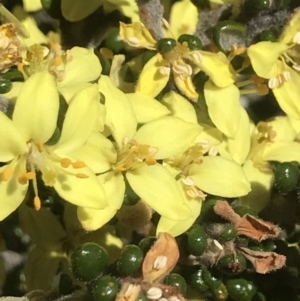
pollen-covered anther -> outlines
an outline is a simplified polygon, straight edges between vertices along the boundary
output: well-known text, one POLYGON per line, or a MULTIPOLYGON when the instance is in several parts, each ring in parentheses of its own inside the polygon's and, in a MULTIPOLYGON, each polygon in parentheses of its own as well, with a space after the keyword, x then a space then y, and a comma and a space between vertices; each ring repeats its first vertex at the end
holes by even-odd
POLYGON ((10 178, 13 172, 13 168, 12 170, 11 166, 6 166, 6 167, 1 174, 1 180, 4 181, 8 181, 10 178))
POLYGON ((161 255, 159 256, 155 259, 155 260, 153 265, 154 269, 158 270, 162 269, 166 266, 167 262, 167 260, 168 260, 166 256, 161 255))
POLYGON ((217 156, 217 155, 219 152, 217 147, 215 146, 211 146, 213 147, 210 147, 208 154, 211 156, 217 156))
POLYGON ((76 169, 82 168, 87 166, 86 165, 85 162, 81 161, 75 161, 77 162, 72 162, 72 167, 76 169))
POLYGON ((191 76, 192 74, 192 69, 190 65, 186 64, 179 64, 175 63, 174 65, 173 63, 172 69, 174 73, 182 75, 185 77, 191 76))
POLYGON ((202 63, 204 59, 203 55, 198 51, 193 51, 191 54, 192 58, 196 61, 194 62, 201 63, 202 63))
POLYGON ((277 77, 272 77, 274 78, 270 78, 268 82, 268 87, 273 90, 274 89, 276 89, 280 84, 280 83, 277 77))
POLYGON ((134 47, 138 47, 140 44, 140 43, 139 39, 133 36, 131 37, 127 37, 126 41, 130 46, 134 47))
POLYGON ((78 178, 84 179, 85 178, 89 178, 89 176, 83 173, 77 173, 75 176, 78 178))
POLYGON ((293 43, 298 44, 300 44, 300 32, 299 31, 294 35, 293 39, 293 43))
POLYGON ((36 211, 39 211, 41 208, 41 201, 39 197, 37 196, 35 196, 33 202, 34 207, 36 211))
POLYGON ((243 54, 246 50, 246 48, 242 46, 233 45, 232 48, 232 50, 233 54, 238 55, 239 55, 243 54))
POLYGON ((36 144, 37 148, 39 152, 43 152, 44 148, 43 144, 39 142, 39 143, 36 144))
POLYGON ((64 168, 68 168, 72 163, 72 161, 68 158, 62 158, 60 162, 62 167, 64 168))
POLYGON ((257 87, 257 93, 260 95, 267 95, 269 93, 269 89, 267 85, 263 84, 259 85, 257 87))

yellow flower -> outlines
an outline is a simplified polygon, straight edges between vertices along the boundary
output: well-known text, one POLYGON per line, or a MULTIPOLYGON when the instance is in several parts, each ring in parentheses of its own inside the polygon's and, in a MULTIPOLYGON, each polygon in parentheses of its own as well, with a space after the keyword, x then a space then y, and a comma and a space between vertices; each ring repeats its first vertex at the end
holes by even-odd
POLYGON ((260 42, 249 47, 248 50, 248 54, 254 70, 258 76, 269 79, 269 88, 271 88, 280 106, 285 113, 293 118, 300 119, 300 107, 297 101, 298 97, 298 90, 300 83, 300 78, 299 74, 300 68, 299 47, 300 43, 300 11, 297 10, 282 33, 277 42, 260 42))
POLYGON ((99 228, 113 216, 122 204, 125 190, 124 175, 132 188, 140 198, 161 215, 173 220, 182 220, 187 218, 192 214, 189 208, 185 203, 175 179, 169 171, 157 161, 174 155, 183 152, 192 141, 198 136, 202 129, 199 125, 186 122, 178 118, 170 116, 161 117, 143 125, 137 130, 137 123, 133 109, 125 94, 116 88, 108 76, 101 76, 99 83, 99 88, 106 100, 105 104, 107 111, 106 124, 116 143, 116 147, 106 138, 98 135, 99 147, 98 157, 99 167, 96 173, 105 173, 100 176, 109 197, 108 201, 109 205, 105 210, 93 210, 79 207, 78 217, 85 228, 90 230, 99 228))
MULTIPOLYGON (((198 50, 190 50, 186 42, 181 43, 173 41, 175 44, 173 49, 164 53, 159 52, 146 63, 139 77, 136 87, 137 92, 154 97, 158 95, 166 85, 172 75, 175 83, 179 90, 188 98, 194 101, 198 100, 198 93, 196 92, 192 82, 193 68, 194 64, 197 68, 197 72, 199 72, 199 68, 205 72, 218 87, 226 87, 234 82, 235 76, 230 67, 230 63, 224 54, 220 53, 214 53, 198 50), (192 65, 186 62, 191 61, 192 65), (151 86, 148 82, 152 82, 151 86)), ((131 46, 137 48, 146 48, 152 50, 157 49, 157 43, 153 38, 150 32, 143 24, 136 22, 129 24, 125 24, 120 22, 120 35, 123 40, 131 46)))
POLYGON ((12 120, 2 113, 0 115, 2 144, 0 151, 0 161, 7 163, 0 168, 0 191, 3 198, 0 214, 1 220, 15 210, 22 202, 28 188, 28 182, 32 181, 35 194, 34 202, 35 208, 39 209, 41 204, 39 198, 36 175, 39 172, 45 185, 53 187, 61 197, 76 205, 97 208, 103 208, 106 204, 104 191, 99 181, 90 168, 82 161, 73 156, 69 158, 68 154, 74 152, 84 144, 95 125, 97 117, 99 96, 96 86, 89 87, 77 94, 73 99, 67 112, 59 141, 54 146, 48 146, 47 142, 55 132, 59 107, 59 98, 55 80, 48 72, 44 71, 32 75, 24 84, 17 99, 13 114, 12 120))
POLYGON ((261 122, 255 127, 249 118, 245 110, 241 107, 241 116, 237 134, 234 139, 226 138, 224 144, 219 148, 221 156, 234 161, 238 164, 242 165, 247 178, 251 184, 251 191, 248 195, 241 197, 241 204, 247 204, 259 212, 266 206, 270 199, 270 195, 274 176, 270 165, 268 161, 275 161, 282 162, 295 160, 299 162, 300 158, 300 144, 294 141, 296 137, 296 132, 291 126, 287 117, 277 117, 273 120, 268 122, 261 122))

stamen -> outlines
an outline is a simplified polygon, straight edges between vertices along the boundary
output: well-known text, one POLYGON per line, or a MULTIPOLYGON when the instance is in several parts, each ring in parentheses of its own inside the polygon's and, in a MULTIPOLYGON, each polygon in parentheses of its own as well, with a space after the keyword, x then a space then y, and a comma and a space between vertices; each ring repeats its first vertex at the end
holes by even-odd
POLYGON ((163 66, 159 68, 159 71, 162 75, 169 76, 171 72, 171 68, 166 66, 163 66))
POLYGON ((138 38, 134 37, 128 37, 126 40, 129 45, 133 47, 138 47, 140 44, 140 42, 138 38))
POLYGON ((127 289, 124 295, 125 298, 128 298, 134 290, 135 286, 134 284, 130 284, 127 289))
POLYGON ((39 197, 37 196, 35 196, 34 199, 33 204, 36 211, 39 211, 41 208, 41 201, 39 197))
POLYGON ((267 85, 263 84, 262 85, 258 85, 257 88, 257 93, 260 95, 267 95, 269 93, 269 89, 267 85))
POLYGON ((39 152, 43 152, 44 148, 42 142, 41 144, 40 142, 36 144, 37 148, 39 152))
POLYGON ((1 180, 4 181, 8 181, 11 176, 13 172, 13 168, 12 170, 11 166, 8 165, 3 171, 1 175, 1 180))
POLYGON ((26 172, 24 175, 27 180, 33 180, 35 177, 36 176, 35 172, 31 172, 33 171, 29 172, 26 172))
POLYGON ((28 180, 26 176, 25 177, 25 173, 20 173, 18 177, 18 182, 22 185, 23 185, 27 184, 28 180))
POLYGON ((73 168, 77 169, 81 168, 86 167, 86 164, 82 161, 75 161, 77 162, 73 162, 72 165, 73 168))
POLYGON ((294 69, 297 71, 300 71, 300 65, 299 64, 295 64, 292 66, 293 68, 294 69))
POLYGON ((79 173, 75 175, 77 178, 83 178, 81 179, 85 178, 89 178, 89 176, 83 173, 79 173))
POLYGON ((62 161, 60 162, 62 167, 64 168, 68 168, 72 163, 72 161, 68 158, 64 158, 60 160, 62 161))
POLYGON ((274 89, 275 89, 279 86, 279 82, 278 78, 274 77, 272 78, 270 78, 268 82, 268 87, 273 90, 274 89))

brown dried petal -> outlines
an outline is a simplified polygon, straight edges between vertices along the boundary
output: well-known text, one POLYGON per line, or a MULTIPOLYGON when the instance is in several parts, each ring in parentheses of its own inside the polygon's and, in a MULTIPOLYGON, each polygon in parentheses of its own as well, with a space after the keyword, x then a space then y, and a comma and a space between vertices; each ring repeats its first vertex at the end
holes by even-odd
POLYGON ((214 207, 214 211, 219 215, 224 218, 228 220, 232 223, 236 225, 237 229, 237 235, 244 235, 250 237, 259 241, 269 238, 274 238, 278 236, 281 230, 279 227, 271 223, 255 217, 246 213, 242 218, 236 213, 234 211, 229 204, 225 201, 218 201, 214 207))
POLYGON ((268 238, 276 238, 279 234, 281 230, 279 227, 271 223, 247 214, 245 214, 241 219, 240 223, 238 224, 237 225, 237 234, 240 235, 244 235, 260 241, 264 240, 268 238))
POLYGON ((138 284, 136 284, 128 282, 124 282, 118 295, 117 296, 115 301, 136 301, 141 290, 141 286, 138 284))
POLYGON ((274 252, 265 252, 250 250, 251 249, 241 247, 237 250, 241 253, 252 263, 257 273, 259 273, 264 274, 281 268, 285 265, 286 259, 287 258, 283 255, 278 254, 274 252))
POLYGON ((234 224, 238 224, 240 222, 241 218, 232 208, 228 203, 229 202, 225 201, 219 200, 221 201, 217 201, 214 207, 214 209, 215 213, 219 215, 225 219, 230 221, 230 222, 234 224))
POLYGON ((179 249, 176 241, 170 234, 166 233, 160 233, 157 240, 153 246, 148 252, 145 257, 142 268, 144 280, 150 282, 160 282, 175 266, 179 258, 179 249), (167 257, 166 264, 158 269, 154 267, 156 266, 155 262, 159 257, 167 257))

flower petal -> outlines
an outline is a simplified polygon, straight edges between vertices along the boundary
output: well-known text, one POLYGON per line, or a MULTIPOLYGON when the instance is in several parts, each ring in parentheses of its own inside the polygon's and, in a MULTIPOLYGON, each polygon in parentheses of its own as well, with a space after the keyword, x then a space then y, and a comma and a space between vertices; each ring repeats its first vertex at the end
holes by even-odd
POLYGON ((270 200, 271 190, 273 184, 274 178, 273 172, 261 172, 258 168, 254 167, 252 160, 247 160, 244 165, 243 168, 247 178, 251 185, 251 192, 247 195, 243 196, 240 200, 241 205, 246 205, 252 208, 259 213, 263 208, 264 209, 270 200))
POLYGON ((104 188, 107 196, 107 200, 110 205, 103 209, 99 210, 82 207, 78 207, 77 211, 77 215, 80 222, 84 229, 91 231, 99 229, 113 218, 117 211, 121 206, 123 202, 125 190, 125 184, 123 175, 119 173, 111 172, 102 175, 98 177, 104 188))
POLYGON ((153 121, 142 126, 137 132, 134 137, 134 138, 138 143, 152 146, 158 148, 158 153, 154 157, 157 159, 169 158, 168 157, 182 153, 192 144, 197 136, 201 133, 202 129, 201 125, 186 122, 176 117, 170 116, 166 116, 159 119, 153 121))
POLYGON ((175 221, 187 219, 192 216, 192 213, 184 199, 176 181, 170 173, 162 165, 157 164, 150 166, 144 165, 126 173, 126 177, 131 187, 137 194, 140 197, 152 208, 162 216, 175 221))
POLYGON ((186 200, 187 205, 189 206, 192 212, 192 216, 189 218, 185 220, 181 221, 176 221, 168 219, 167 218, 163 216, 161 217, 157 226, 156 232, 157 234, 161 232, 166 232, 175 237, 187 231, 194 223, 200 214, 202 205, 202 201, 194 199, 188 198, 182 186, 183 186, 181 181, 180 180, 179 187, 183 195, 186 200))
POLYGON ((6 181, 0 181, 0 195, 2 196, 0 216, 1 221, 18 208, 24 199, 28 189, 28 183, 23 185, 18 182, 18 178, 20 170, 20 166, 17 161, 10 164, 0 167, 0 175, 4 170, 8 166, 14 171, 10 178, 6 181))
POLYGON ((170 91, 164 95, 161 102, 171 111, 172 116, 174 116, 182 119, 187 122, 196 123, 198 123, 197 118, 196 112, 192 104, 184 97, 174 91, 170 91))
POLYGON ((190 177, 194 180, 197 187, 205 192, 218 196, 227 197, 236 197, 245 195, 251 191, 250 184, 245 175, 241 166, 236 163, 223 158, 222 157, 206 156, 201 164, 192 164, 190 168, 189 173, 190 177))
POLYGON ((59 97, 54 77, 47 71, 33 74, 23 85, 17 100, 13 114, 13 122, 23 137, 25 141, 34 140, 34 141, 43 143, 49 140, 54 132, 56 125, 59 107, 59 97))
POLYGON ((175 84, 181 93, 184 95, 189 99, 194 102, 197 102, 199 96, 195 89, 191 76, 184 77, 180 74, 173 72, 173 76, 175 84))
POLYGON ((88 49, 80 47, 73 47, 69 52, 71 60, 67 62, 65 70, 65 76, 62 81, 58 83, 58 87, 61 93, 65 98, 67 102, 79 91, 89 84, 86 84, 93 81, 98 79, 102 71, 102 67, 97 57, 94 53, 93 49, 88 49), (84 64, 81 63, 84 62, 84 64))
POLYGON ((298 99, 298 91, 300 84, 300 77, 298 73, 294 70, 292 68, 288 68, 288 72, 290 73, 290 80, 289 80, 281 85, 277 88, 272 90, 274 91, 273 92, 279 105, 284 112, 289 116, 296 119, 300 119, 300 107, 298 99))
POLYGON ((92 132, 85 144, 79 149, 70 155, 75 157, 79 160, 84 162, 88 166, 96 173, 101 173, 106 171, 110 169, 112 164, 116 162, 117 158, 117 154, 114 146, 111 141, 104 136, 100 133, 96 132, 92 132))
POLYGON ((84 167, 79 169, 66 168, 62 168, 59 163, 55 163, 55 169, 57 173, 57 177, 54 186, 54 188, 60 196, 67 201, 75 205, 89 208, 98 209, 102 209, 107 206, 106 195, 100 181, 88 167, 84 167))
POLYGON ((249 57, 251 61, 252 66, 257 75, 264 78, 268 79, 277 75, 276 73, 277 71, 276 64, 280 55, 288 49, 288 45, 276 42, 263 41, 250 46, 247 51, 249 57))
POLYGON ((234 139, 237 133, 241 115, 239 99, 240 95, 239 89, 235 85, 231 85, 225 88, 219 88, 209 81, 205 83, 204 90, 205 97, 206 103, 208 107, 208 111, 211 119, 218 129, 228 137, 234 139))
POLYGON ((99 90, 105 97, 105 105, 107 109, 106 124, 109 128, 119 148, 121 149, 123 140, 126 137, 132 138, 136 131, 137 123, 133 108, 130 102, 125 94, 113 85, 111 79, 107 76, 102 75, 99 81, 99 90))
POLYGON ((245 160, 249 153, 250 149, 250 124, 248 115, 244 108, 240 107, 241 115, 240 122, 237 133, 234 139, 232 139, 228 138, 227 141, 228 145, 228 149, 231 155, 233 160, 237 163, 241 165, 245 160))
POLYGON ((291 16, 290 20, 289 20, 287 25, 284 28, 278 40, 282 43, 285 44, 287 44, 293 41, 293 39, 296 33, 300 31, 300 11, 298 8, 296 11, 295 9, 293 13, 291 16))
POLYGON ((7 162, 13 159, 13 158, 25 153, 27 148, 26 143, 26 142, 20 134, 15 127, 13 123, 4 113, 0 112, 0 135, 1 139, 0 156, 0 162, 7 162))
POLYGON ((156 119, 167 115, 171 112, 163 105, 157 100, 149 96, 140 94, 141 93, 135 92, 137 93, 132 93, 126 94, 133 107, 137 120, 138 123, 146 123, 156 119))
POLYGON ((98 90, 97 85, 92 85, 77 93, 74 97, 71 102, 66 113, 60 138, 58 142, 55 146, 55 153, 67 154, 77 150, 84 144, 93 130, 95 126, 97 118, 98 110, 98 106, 100 99, 98 90))
POLYGON ((212 81, 217 87, 224 88, 233 84, 235 80, 235 73, 231 69, 230 61, 227 58, 222 52, 216 53, 209 52, 203 51, 199 51, 202 58, 201 62, 196 61, 198 66, 209 76, 212 81))
POLYGON ((83 19, 87 17, 93 13, 103 4, 103 0, 97 0, 89 1, 88 6, 87 3, 82 1, 83 0, 62 0, 61 3, 61 10, 63 15, 66 20, 73 22, 81 21, 83 19))
MULTIPOLYGON (((138 79, 135 91, 148 96, 156 97, 163 89, 166 85, 169 80, 170 75, 165 75, 160 72, 160 68, 163 68, 163 60, 161 54, 158 53, 153 57, 149 60, 143 68, 138 79)), ((168 66, 164 68, 169 68, 168 66)))

